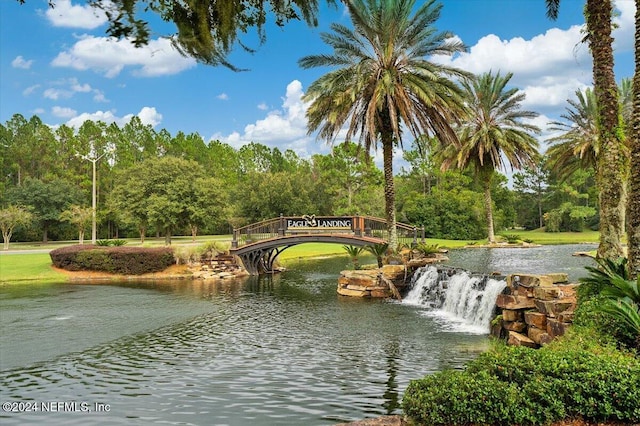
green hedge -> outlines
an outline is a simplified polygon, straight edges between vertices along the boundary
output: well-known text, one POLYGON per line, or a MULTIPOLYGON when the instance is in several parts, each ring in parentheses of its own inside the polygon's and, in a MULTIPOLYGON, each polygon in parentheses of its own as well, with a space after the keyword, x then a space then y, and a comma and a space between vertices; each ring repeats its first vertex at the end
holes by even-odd
POLYGON ((538 350, 516 347, 503 347, 483 354, 463 371, 446 370, 411 382, 403 397, 403 408, 406 415, 421 424, 438 425, 491 424, 500 425, 514 424, 527 425, 542 425, 568 418, 581 418, 591 421, 616 421, 632 423, 640 422, 640 359, 609 348, 595 347, 586 348, 579 345, 568 344, 538 350))
POLYGON ((54 250, 49 253, 54 265, 62 269, 73 271, 85 270, 110 272, 115 274, 134 275, 162 271, 174 263, 173 249, 167 247, 155 248, 123 247, 106 247, 90 245, 75 245, 54 250))

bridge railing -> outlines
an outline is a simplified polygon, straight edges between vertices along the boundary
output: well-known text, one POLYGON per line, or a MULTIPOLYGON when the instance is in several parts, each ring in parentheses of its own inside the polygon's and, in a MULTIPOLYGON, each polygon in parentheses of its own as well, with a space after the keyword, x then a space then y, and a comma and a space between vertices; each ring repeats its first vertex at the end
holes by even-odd
MULTIPOLYGON (((416 244, 420 241, 424 243, 425 239, 424 228, 420 228, 399 222, 397 222, 396 225, 398 241, 401 244, 405 244, 411 246, 416 244)), ((379 238, 388 241, 389 237, 386 220, 374 217, 364 216, 364 235, 379 238)))
MULTIPOLYGON (((270 219, 238 228, 233 230, 232 249, 259 241, 287 235, 311 234, 315 233, 346 234, 361 236, 373 237, 388 241, 389 235, 385 219, 367 216, 333 217, 314 217, 305 216, 299 217, 281 216, 277 218, 270 219), (317 226, 324 223, 336 226, 317 226), (307 222, 310 226, 304 226, 307 222), (295 223, 295 226, 288 226, 295 223)), ((397 223, 398 242, 401 244, 414 245, 419 241, 425 242, 424 229, 402 223, 397 223)))

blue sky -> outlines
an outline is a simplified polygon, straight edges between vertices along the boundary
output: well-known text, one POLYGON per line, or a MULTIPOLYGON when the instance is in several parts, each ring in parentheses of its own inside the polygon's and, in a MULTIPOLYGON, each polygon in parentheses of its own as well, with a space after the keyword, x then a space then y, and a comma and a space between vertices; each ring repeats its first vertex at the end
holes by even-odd
MULTIPOLYGON (((306 133, 305 106, 300 98, 308 86, 326 70, 302 70, 296 62, 305 55, 330 52, 319 38, 332 22, 350 23, 343 6, 332 9, 323 4, 319 16, 319 28, 310 28, 301 22, 292 22, 281 28, 271 25, 266 26, 267 43, 259 47, 250 33, 243 40, 259 49, 253 54, 237 49, 230 57, 232 64, 250 70, 237 73, 225 68, 205 66, 180 56, 161 36, 171 34, 172 28, 166 24, 151 24, 156 33, 149 47, 135 49, 129 42, 109 40, 105 35, 106 20, 80 0, 56 0, 56 9, 47 8, 46 0, 29 0, 22 6, 15 0, 0 0, 0 120, 3 124, 17 112, 28 118, 36 113, 47 125, 56 126, 64 123, 77 127, 86 119, 124 124, 135 114, 158 130, 164 128, 173 134, 198 132, 205 140, 218 139, 237 147, 253 140, 282 150, 292 149, 302 156, 328 151, 327 144, 306 133)), ((584 0, 562 0, 558 21, 547 20, 543 0, 441 0, 443 7, 436 28, 452 32, 468 46, 468 52, 442 61, 476 73, 490 71, 513 72, 512 84, 528 94, 524 106, 541 114, 535 123, 544 128, 549 119, 557 119, 576 90, 592 86, 591 61, 587 46, 580 43, 584 0)), ((616 79, 633 75, 633 30, 635 7, 633 0, 616 0, 617 11, 615 37, 616 79)), ((550 135, 544 131, 541 140, 550 135)))

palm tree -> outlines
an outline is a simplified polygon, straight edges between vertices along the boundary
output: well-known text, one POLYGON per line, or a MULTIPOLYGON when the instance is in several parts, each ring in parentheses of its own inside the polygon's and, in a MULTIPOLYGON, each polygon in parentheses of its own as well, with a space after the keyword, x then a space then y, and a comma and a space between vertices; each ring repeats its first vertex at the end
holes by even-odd
MULTIPOLYGON (((593 58, 593 73, 594 89, 598 111, 598 126, 600 146, 600 154, 597 161, 597 179, 600 192, 599 200, 600 214, 600 242, 597 255, 601 258, 616 258, 623 255, 621 240, 624 231, 625 213, 626 183, 629 176, 629 163, 623 142, 623 133, 620 128, 618 97, 613 67, 613 39, 611 35, 612 0, 587 0, 585 11, 587 26, 587 39, 593 58)), ((545 0, 547 7, 547 15, 552 19, 557 18, 560 0, 545 0)), ((630 201, 629 210, 640 209, 640 195, 635 195, 635 201, 630 201)), ((634 233, 639 234, 640 217, 635 223, 634 233)), ((636 44, 638 44, 638 23, 639 19, 636 15, 636 44)), ((636 191, 640 190, 640 183, 636 183, 636 191)), ((636 56, 636 68, 638 68, 638 56, 636 56)), ((639 179, 632 175, 631 179, 639 179)))
POLYGON ((347 245, 343 245, 343 248, 347 253, 350 258, 350 259, 354 266, 355 271, 356 270, 360 269, 359 260, 359 255, 364 251, 364 247, 358 246, 347 245))
MULTIPOLYGON (((575 92, 577 100, 568 99, 569 107, 566 114, 560 116, 566 121, 555 121, 550 123, 550 130, 564 132, 560 135, 547 140, 551 145, 547 152, 550 167, 560 176, 566 178, 578 169, 596 169, 598 152, 600 151, 598 121, 598 112, 595 94, 593 90, 588 88, 583 92, 579 90, 575 92)), ((625 128, 630 130, 631 120, 631 79, 623 79, 618 89, 622 118, 625 124, 625 128)))
POLYGON ((383 257, 386 255, 389 248, 389 244, 385 243, 379 243, 373 245, 365 246, 364 249, 372 254, 376 257, 378 268, 383 268, 383 257))
POLYGON ((633 98, 632 102, 633 106, 631 118, 629 122, 630 170, 637 171, 630 174, 629 185, 629 191, 627 205, 627 231, 629 270, 632 276, 640 276, 640 173, 637 172, 640 168, 640 1, 636 0, 635 31, 635 73, 633 79, 633 98))
POLYGON ((565 114, 561 115, 565 122, 555 121, 550 123, 550 130, 564 132, 558 136, 547 140, 551 145, 546 152, 551 169, 564 179, 579 169, 588 169, 596 167, 599 148, 598 138, 599 134, 597 126, 597 111, 595 93, 588 88, 583 92, 579 90, 575 92, 577 100, 567 100, 570 106, 565 114))
POLYGON ((435 135, 442 143, 458 145, 458 139, 452 127, 464 109, 459 88, 450 78, 468 76, 463 71, 431 62, 425 58, 435 55, 449 55, 463 50, 463 45, 446 32, 437 32, 434 25, 439 16, 441 6, 430 0, 418 6, 413 14, 415 0, 347 0, 346 4, 354 29, 335 23, 331 27, 333 32, 322 34, 323 41, 335 50, 332 54, 313 55, 302 58, 298 63, 304 68, 326 66, 337 67, 312 83, 304 99, 312 103, 307 112, 309 134, 318 131, 318 137, 333 143, 346 125, 346 141, 359 134, 359 143, 368 152, 380 143, 383 149, 385 208, 390 247, 397 247, 395 196, 392 164, 394 147, 402 145, 402 130, 408 130, 416 138, 424 134, 435 135))
POLYGON ((468 82, 463 82, 469 113, 459 130, 460 150, 454 146, 443 147, 439 153, 442 162, 441 169, 446 170, 453 168, 463 170, 469 166, 474 167, 476 176, 484 188, 484 198, 488 228, 488 238, 490 243, 495 243, 491 191, 492 178, 496 169, 505 169, 505 161, 509 163, 512 169, 519 169, 525 166, 534 167, 538 158, 538 143, 531 133, 539 133, 539 129, 533 125, 522 122, 522 120, 536 117, 537 113, 520 109, 526 94, 515 88, 506 90, 506 87, 513 74, 509 73, 503 77, 499 74, 486 73, 468 82))

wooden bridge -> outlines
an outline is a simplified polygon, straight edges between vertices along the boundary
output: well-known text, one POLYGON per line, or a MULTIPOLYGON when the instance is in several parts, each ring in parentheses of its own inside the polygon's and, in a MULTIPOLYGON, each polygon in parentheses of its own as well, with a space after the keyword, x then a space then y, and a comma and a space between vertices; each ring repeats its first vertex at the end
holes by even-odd
MULTIPOLYGON (((300 244, 314 242, 332 243, 357 246, 366 246, 384 243, 388 242, 388 233, 386 220, 374 217, 362 216, 347 216, 337 217, 306 215, 299 217, 288 217, 282 216, 245 226, 234 230, 230 253, 237 256, 241 259, 246 270, 253 275, 273 272, 275 262, 279 254, 288 248, 300 244)), ((418 243, 418 237, 424 243, 424 229, 401 223, 397 223, 398 243, 414 246, 418 243)))

